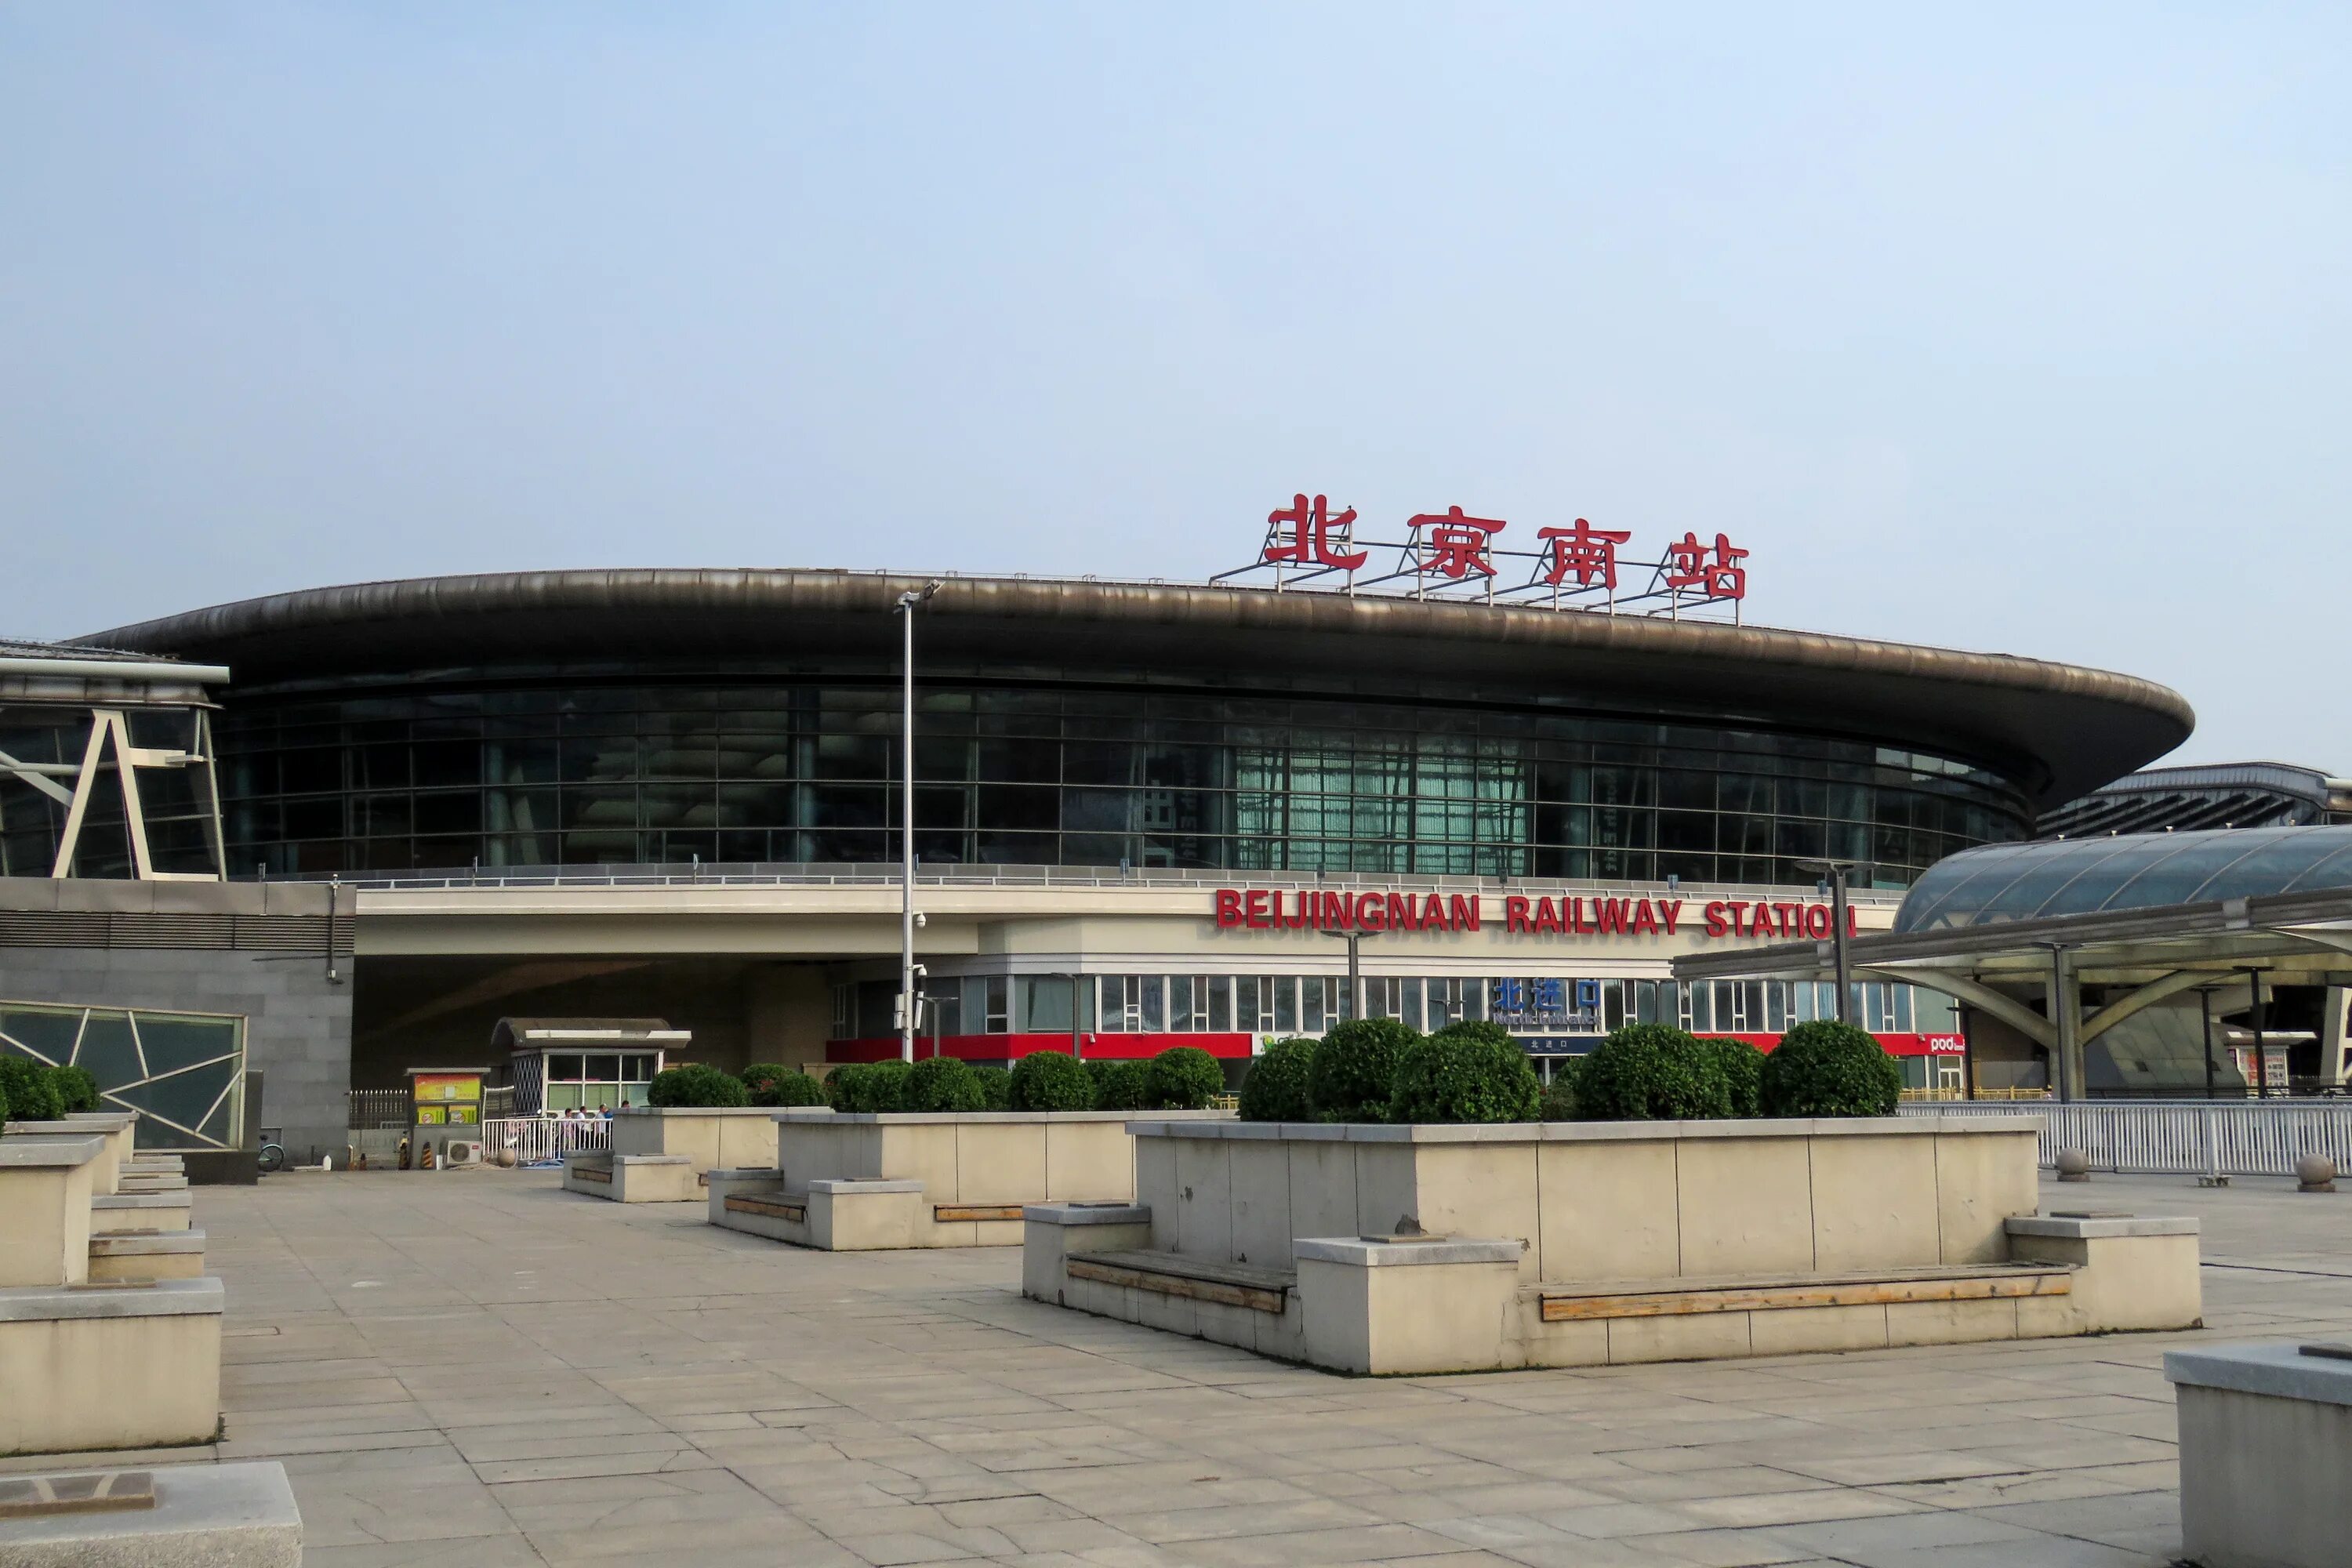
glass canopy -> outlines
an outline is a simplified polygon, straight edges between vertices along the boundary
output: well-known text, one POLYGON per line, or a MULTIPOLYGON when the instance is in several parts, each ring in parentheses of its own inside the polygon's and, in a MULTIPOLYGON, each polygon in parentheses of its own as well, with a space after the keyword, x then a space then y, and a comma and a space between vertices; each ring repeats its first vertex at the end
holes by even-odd
POLYGON ((1988 846, 1957 853, 1927 870, 1906 898, 1893 928, 1900 933, 2079 913, 2214 901, 2224 899, 2352 887, 2352 825, 2133 835, 1988 846))

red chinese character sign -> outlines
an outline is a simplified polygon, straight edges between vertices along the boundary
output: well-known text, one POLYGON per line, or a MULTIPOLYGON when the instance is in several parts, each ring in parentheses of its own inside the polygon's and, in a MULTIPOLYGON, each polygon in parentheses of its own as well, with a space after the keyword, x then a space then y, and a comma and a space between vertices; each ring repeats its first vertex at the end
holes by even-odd
POLYGON ((1416 565, 1433 574, 1460 581, 1475 574, 1489 579, 1496 577, 1496 569, 1488 556, 1490 537, 1508 526, 1502 521, 1468 517, 1458 504, 1441 514, 1419 513, 1408 521, 1418 547, 1416 565))
POLYGON ((1587 519, 1534 528, 1529 550, 1505 549, 1498 540, 1511 525, 1501 519, 1471 515, 1461 503, 1408 516, 1402 538, 1370 539, 1358 531, 1359 512, 1352 507, 1333 510, 1325 496, 1298 492, 1288 506, 1270 510, 1261 556, 1250 565, 1216 575, 1212 583, 1264 581, 1269 572, 1276 590, 1309 587, 1355 594, 1369 591, 1428 599, 1477 599, 1488 604, 1549 604, 1549 607, 1679 617, 1685 613, 1738 623, 1747 592, 1748 552, 1717 531, 1710 549, 1693 529, 1665 546, 1662 561, 1630 558, 1621 552, 1634 539, 1632 531, 1597 528, 1587 519))
POLYGON ((1670 590, 1696 590, 1704 598, 1738 601, 1745 598, 1747 573, 1735 563, 1747 557, 1749 552, 1733 547, 1724 534, 1717 533, 1712 562, 1694 532, 1686 532, 1683 539, 1667 546, 1669 570, 1662 580, 1670 590))
POLYGON ((1366 552, 1347 551, 1357 513, 1351 507, 1335 514, 1329 511, 1327 497, 1318 494, 1310 499, 1303 493, 1295 496, 1293 505, 1269 512, 1267 539, 1261 560, 1273 564, 1290 563, 1351 573, 1369 558, 1366 552), (1286 525, 1290 531, 1286 541, 1282 534, 1286 525))

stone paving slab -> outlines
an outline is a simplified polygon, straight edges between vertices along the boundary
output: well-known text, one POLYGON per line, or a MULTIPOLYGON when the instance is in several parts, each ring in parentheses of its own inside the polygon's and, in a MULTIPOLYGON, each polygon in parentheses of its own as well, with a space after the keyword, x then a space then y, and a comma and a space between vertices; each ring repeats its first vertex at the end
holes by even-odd
POLYGON ((1391 1380, 1351 1380, 1022 1300, 1012 1249, 824 1255, 709 1227, 696 1205, 614 1205, 561 1193, 551 1172, 296 1174, 197 1194, 212 1266, 226 1283, 223 1443, 107 1459, 146 1466, 260 1458, 284 1461, 305 1519, 309 1568, 772 1563, 1570 1563, 1580 1568, 1769 1564, 2162 1568, 2179 1552, 2171 1394, 2158 1370, 2164 1349, 2226 1340, 2352 1337, 2352 1194, 2296 1194, 2290 1181, 2200 1190, 2187 1180, 2108 1178, 2044 1193, 2044 1205, 2192 1215, 2204 1221, 2208 1331, 1759 1360, 1391 1380))

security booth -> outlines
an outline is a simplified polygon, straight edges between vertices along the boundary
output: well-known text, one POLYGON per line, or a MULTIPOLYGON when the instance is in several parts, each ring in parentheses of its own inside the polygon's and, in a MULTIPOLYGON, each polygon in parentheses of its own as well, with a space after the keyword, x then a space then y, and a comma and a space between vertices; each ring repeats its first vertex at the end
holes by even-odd
POLYGON ((411 1068, 406 1070, 411 1083, 410 1162, 421 1168, 426 1150, 432 1151, 436 1167, 453 1163, 450 1144, 463 1145, 453 1162, 462 1163, 479 1159, 484 1073, 480 1068, 411 1068))
POLYGON ((506 1053, 512 1075, 516 1116, 561 1115, 570 1110, 599 1110, 647 1105, 651 1080, 666 1065, 667 1050, 689 1045, 692 1032, 675 1028, 660 1018, 501 1018, 493 1031, 493 1048, 506 1053))

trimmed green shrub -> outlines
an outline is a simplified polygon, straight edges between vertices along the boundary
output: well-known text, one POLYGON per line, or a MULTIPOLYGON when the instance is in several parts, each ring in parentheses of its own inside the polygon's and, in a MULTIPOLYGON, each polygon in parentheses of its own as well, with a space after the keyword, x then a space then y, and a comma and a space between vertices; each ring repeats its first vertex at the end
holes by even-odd
POLYGON ((1055 1050, 1036 1050, 1023 1058, 1013 1067, 1009 1095, 1010 1109, 1026 1111, 1074 1111, 1093 1109, 1094 1083, 1085 1066, 1068 1054, 1055 1050))
POLYGON ((1753 1118, 1760 1116, 1760 1077, 1765 1058, 1764 1053, 1743 1039, 1718 1037, 1704 1042, 1712 1047, 1725 1079, 1731 1118, 1753 1118))
POLYGON ((1216 1097, 1225 1092, 1224 1072, 1215 1058, 1206 1051, 1193 1047, 1175 1047, 1156 1055, 1145 1067, 1145 1109, 1196 1110, 1209 1109, 1216 1097))
POLYGON ((5 1133, 5 1124, 11 1119, 10 1105, 5 1085, 0 1085, 0 1133, 5 1133))
POLYGON ((823 1083, 826 1098, 825 1102, 837 1111, 849 1111, 859 1092, 857 1085, 868 1069, 866 1064, 851 1063, 834 1068, 823 1083))
POLYGON ((1612 1032, 1584 1060, 1577 1078, 1578 1114, 1580 1120, 1616 1121, 1722 1119, 1730 1115, 1730 1094, 1717 1053, 1680 1028, 1654 1024, 1633 1024, 1612 1032))
POLYGON ((741 1108, 749 1103, 748 1092, 742 1080, 706 1064, 687 1064, 665 1069, 654 1077, 647 1092, 647 1103, 657 1108, 741 1108))
POLYGON ((1294 1037, 1273 1041, 1251 1064, 1239 1093, 1239 1119, 1252 1121, 1302 1122, 1313 1120, 1309 1086, 1316 1041, 1309 1037, 1294 1037))
POLYGON ((94 1076, 87 1069, 78 1066, 67 1065, 52 1068, 51 1072, 64 1101, 64 1110, 68 1114, 98 1111, 102 1104, 100 1087, 94 1076))
POLYGON ((944 1055, 928 1058, 914 1063, 907 1079, 904 1109, 910 1111, 942 1113, 984 1110, 986 1092, 969 1065, 957 1058, 944 1055))
POLYGON ((1544 1088, 1538 1119, 1546 1122, 1578 1121, 1577 1081, 1582 1058, 1572 1058, 1555 1062, 1552 1081, 1544 1088))
POLYGON ((1760 1070, 1760 1103, 1763 1115, 1777 1117, 1854 1117, 1895 1115, 1903 1081, 1901 1068, 1872 1035, 1853 1025, 1818 1019, 1792 1026, 1765 1058, 1760 1070))
POLYGON ((739 1076, 745 1084, 750 1104, 755 1106, 772 1106, 782 1102, 772 1098, 776 1084, 788 1075, 795 1073, 798 1069, 776 1063, 754 1063, 746 1067, 739 1076))
POLYGON ((854 1102, 841 1108, 856 1113, 877 1114, 900 1112, 908 1110, 908 1095, 913 1069, 911 1065, 900 1059, 893 1058, 865 1065, 849 1092, 854 1102))
POLYGON ((751 1103, 756 1106, 784 1107, 822 1106, 829 1103, 825 1085, 802 1070, 789 1068, 757 1084, 747 1084, 751 1096, 751 1103))
POLYGON ((1094 1098, 1093 1109, 1106 1110, 1140 1110, 1150 1108, 1149 1066, 1145 1061, 1131 1059, 1096 1059, 1085 1063, 1091 1081, 1094 1098))
POLYGON ((0 1052, 0 1092, 6 1096, 14 1120, 27 1121, 56 1121, 65 1114, 64 1099, 52 1070, 47 1065, 21 1056, 0 1052))
POLYGON ((1332 1026, 1315 1048, 1310 1070, 1309 1098, 1318 1120, 1328 1122, 1380 1122, 1386 1120, 1394 1091, 1396 1069, 1405 1047, 1417 1037, 1416 1032, 1398 1019, 1352 1019, 1332 1026))
POLYGON ((982 1110, 993 1111, 1003 1111, 1010 1109, 1011 1073, 1003 1067, 985 1066, 973 1068, 974 1077, 982 1090, 982 1110))
POLYGON ((1521 1048, 1505 1031, 1491 1024, 1465 1021, 1412 1042, 1405 1047, 1398 1067, 1389 1120, 1401 1123, 1480 1123, 1529 1121, 1538 1116, 1542 1087, 1521 1048))

